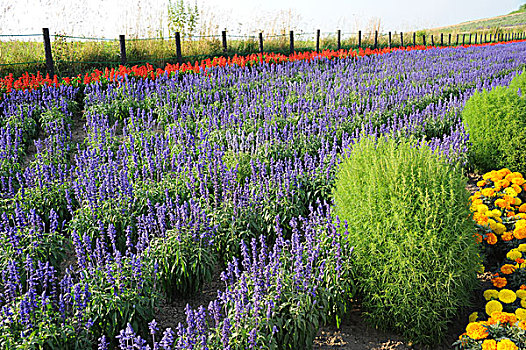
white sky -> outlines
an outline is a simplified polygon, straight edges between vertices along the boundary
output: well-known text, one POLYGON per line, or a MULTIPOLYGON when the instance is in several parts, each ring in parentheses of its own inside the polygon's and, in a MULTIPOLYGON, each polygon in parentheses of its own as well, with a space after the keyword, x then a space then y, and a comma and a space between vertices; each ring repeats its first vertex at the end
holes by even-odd
MULTIPOLYGON (((380 31, 404 31, 448 25, 470 20, 506 14, 518 8, 525 0, 436 0, 432 1, 412 0, 276 0, 255 1, 245 0, 197 0, 198 7, 201 11, 201 18, 209 34, 226 29, 232 34, 244 34, 255 35, 258 31, 273 32, 291 29, 310 32, 320 29, 324 32, 334 32, 339 28, 345 33, 372 28, 373 23, 380 24, 380 31)), ((120 34, 135 35, 141 37, 158 35, 158 30, 166 26, 166 6, 169 0, 0 0, 0 34, 18 34, 41 33, 43 27, 49 27, 51 33, 61 33, 78 36, 93 36, 113 38, 120 34)), ((185 0, 193 4, 195 0, 185 0)), ((164 35, 168 35, 165 29, 164 35)))

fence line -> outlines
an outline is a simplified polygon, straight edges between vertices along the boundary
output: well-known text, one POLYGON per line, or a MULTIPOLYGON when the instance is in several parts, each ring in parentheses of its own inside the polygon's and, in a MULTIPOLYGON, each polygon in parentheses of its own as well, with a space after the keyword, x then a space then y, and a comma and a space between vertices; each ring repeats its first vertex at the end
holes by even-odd
MULTIPOLYGON (((332 38, 336 38, 336 46, 339 51, 342 46, 342 35, 349 36, 357 36, 357 45, 350 45, 358 49, 369 47, 375 49, 380 47, 379 38, 386 39, 388 44, 384 45, 390 48, 394 46, 393 38, 399 37, 399 46, 427 45, 454 46, 508 41, 526 39, 526 33, 522 32, 512 33, 490 33, 488 38, 488 33, 457 33, 455 39, 450 32, 445 41, 444 33, 437 33, 429 35, 423 34, 417 36, 417 32, 412 32, 412 38, 406 34, 407 39, 402 32, 387 32, 383 33, 378 31, 370 32, 352 32, 344 33, 340 30, 333 32, 302 32, 296 33, 292 30, 287 34, 281 34, 265 35, 261 31, 258 36, 248 35, 228 35, 226 30, 222 31, 220 35, 182 35, 177 31, 173 37, 141 38, 125 38, 125 35, 121 35, 117 38, 99 38, 62 35, 49 35, 49 28, 42 28, 42 34, 4 34, 0 37, 18 37, 43 36, 45 56, 45 61, 20 62, 0 64, 0 66, 11 66, 27 64, 40 64, 45 63, 47 73, 53 76, 55 66, 52 53, 52 45, 50 37, 68 39, 119 42, 119 50, 120 64, 125 65, 133 63, 166 60, 166 58, 135 61, 128 61, 126 53, 126 42, 154 40, 168 40, 175 39, 176 51, 174 57, 169 57, 170 61, 175 59, 179 63, 183 62, 181 39, 192 39, 221 38, 222 54, 233 54, 229 50, 228 37, 259 41, 259 52, 264 54, 264 39, 281 38, 289 37, 289 54, 295 53, 295 39, 307 36, 315 38, 315 46, 313 50, 320 52, 321 35, 332 38)), ((101 64, 115 64, 118 62, 101 61, 97 62, 77 61, 58 61, 62 63, 101 64)), ((192 55, 184 58, 196 57, 205 55, 192 55)))

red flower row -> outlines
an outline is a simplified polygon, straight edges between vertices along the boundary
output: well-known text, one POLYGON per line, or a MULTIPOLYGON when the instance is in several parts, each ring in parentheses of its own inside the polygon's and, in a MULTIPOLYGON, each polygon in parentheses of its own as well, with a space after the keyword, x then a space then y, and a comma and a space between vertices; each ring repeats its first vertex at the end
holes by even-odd
MULTIPOLYGON (((341 50, 325 50, 319 53, 314 51, 293 53, 289 55, 270 53, 228 57, 218 57, 202 60, 201 62, 177 64, 167 64, 164 69, 155 69, 149 64, 131 67, 121 66, 117 69, 113 68, 107 68, 102 71, 97 69, 92 72, 70 78, 68 77, 59 79, 56 75, 51 79, 48 74, 44 77, 39 71, 36 75, 27 73, 16 79, 11 74, 0 79, 0 92, 9 92, 13 90, 30 90, 38 88, 44 85, 52 86, 67 85, 85 85, 100 81, 112 82, 122 80, 126 76, 131 76, 155 79, 164 74, 170 74, 178 72, 193 72, 197 73, 211 67, 237 65, 242 66, 264 63, 274 63, 289 62, 301 60, 311 60, 317 58, 353 57, 371 55, 379 55, 399 51, 426 50, 443 47, 418 45, 406 47, 377 49, 341 50)), ((501 43, 486 43, 488 44, 464 45, 460 47, 496 45, 501 43)), ((526 40, 517 40, 512 42, 518 42, 526 40)))

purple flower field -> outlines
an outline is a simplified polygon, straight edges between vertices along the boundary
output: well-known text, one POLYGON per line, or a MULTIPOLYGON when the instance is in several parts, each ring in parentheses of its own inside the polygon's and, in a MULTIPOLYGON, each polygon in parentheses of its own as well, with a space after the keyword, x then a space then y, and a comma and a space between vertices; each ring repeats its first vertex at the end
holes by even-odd
POLYGON ((526 67, 526 42, 490 46, 400 51, 382 55, 340 59, 212 68, 201 74, 185 74, 153 80, 130 78, 115 84, 96 83, 82 88, 64 86, 6 93, 0 101, 0 292, 0 348, 85 349, 308 349, 321 325, 342 321, 354 292, 351 269, 353 244, 345 238, 346 225, 331 213, 332 190, 341 156, 362 136, 389 134, 399 138, 411 137, 429 144, 451 162, 466 166, 469 135, 459 116, 466 101, 476 91, 506 84, 526 67), (225 288, 210 305, 186 309, 186 322, 175 329, 160 329, 155 320, 155 306, 199 293, 218 265, 225 288))

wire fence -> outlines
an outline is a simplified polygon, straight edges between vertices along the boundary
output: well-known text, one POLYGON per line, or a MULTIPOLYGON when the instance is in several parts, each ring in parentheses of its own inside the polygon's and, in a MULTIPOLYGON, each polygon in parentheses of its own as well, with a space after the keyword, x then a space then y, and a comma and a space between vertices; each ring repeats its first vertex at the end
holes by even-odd
POLYGON ((27 72, 45 71, 51 75, 68 76, 77 75, 96 68, 115 67, 121 65, 134 65, 148 63, 158 67, 163 67, 168 63, 194 62, 199 60, 220 56, 245 55, 255 53, 276 53, 289 54, 293 52, 350 49, 379 48, 418 45, 432 45, 451 46, 512 40, 525 38, 524 33, 482 31, 471 33, 444 34, 438 33, 429 35, 424 32, 390 32, 370 31, 344 32, 340 30, 333 32, 293 32, 277 34, 233 35, 225 31, 217 35, 187 35, 176 32, 174 36, 162 37, 126 38, 122 35, 116 38, 74 36, 59 34, 50 35, 48 29, 44 28, 42 34, 0 34, 0 75, 12 74, 17 75, 27 72))

